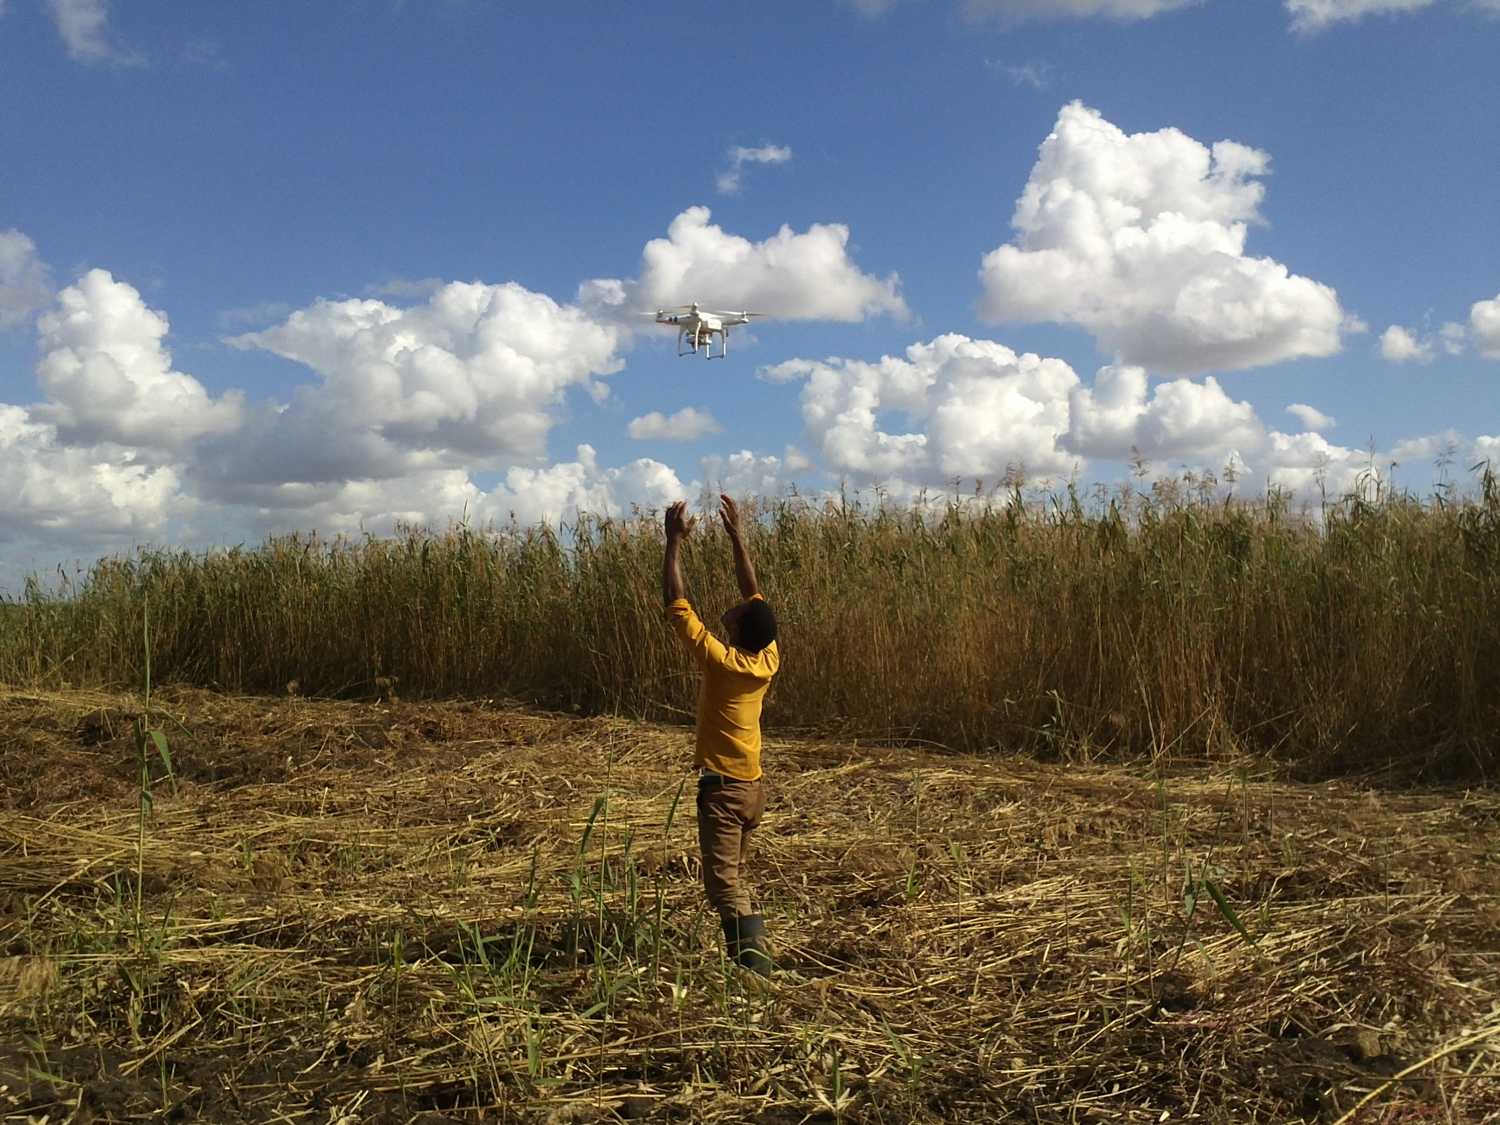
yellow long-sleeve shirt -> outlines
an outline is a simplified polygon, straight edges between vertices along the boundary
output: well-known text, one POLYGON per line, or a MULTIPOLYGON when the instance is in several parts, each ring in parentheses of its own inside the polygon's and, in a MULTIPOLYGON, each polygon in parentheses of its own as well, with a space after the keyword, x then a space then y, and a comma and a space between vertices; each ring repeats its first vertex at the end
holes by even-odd
POLYGON ((689 649, 701 669, 702 678, 698 702, 695 765, 740 780, 753 781, 761 776, 760 756, 761 748, 760 720, 764 696, 779 667, 779 652, 775 641, 754 655, 724 644, 711 634, 685 598, 670 602, 666 610, 669 625, 689 649))

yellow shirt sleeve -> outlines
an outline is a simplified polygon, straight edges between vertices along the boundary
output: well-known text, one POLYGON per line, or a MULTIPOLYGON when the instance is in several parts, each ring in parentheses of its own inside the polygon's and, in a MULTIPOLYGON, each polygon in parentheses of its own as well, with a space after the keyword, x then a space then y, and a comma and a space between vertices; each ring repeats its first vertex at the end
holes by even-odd
POLYGON ((727 649, 706 627, 686 599, 677 599, 667 605, 666 612, 669 625, 693 655, 700 665, 712 664, 722 666, 727 665, 727 649))

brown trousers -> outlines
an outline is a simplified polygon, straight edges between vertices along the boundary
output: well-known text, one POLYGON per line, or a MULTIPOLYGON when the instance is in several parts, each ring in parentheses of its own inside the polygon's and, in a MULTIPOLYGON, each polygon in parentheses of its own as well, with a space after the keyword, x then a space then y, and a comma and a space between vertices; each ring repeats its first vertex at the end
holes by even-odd
POLYGON ((765 789, 763 780, 749 782, 728 778, 701 777, 696 800, 704 885, 709 904, 725 919, 749 915, 752 911, 745 871, 750 834, 760 823, 765 807, 765 789))

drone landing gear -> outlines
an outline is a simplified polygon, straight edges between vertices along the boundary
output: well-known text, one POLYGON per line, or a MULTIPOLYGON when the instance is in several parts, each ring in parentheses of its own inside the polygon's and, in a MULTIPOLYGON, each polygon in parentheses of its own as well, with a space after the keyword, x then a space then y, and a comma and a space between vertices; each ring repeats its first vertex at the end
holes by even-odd
POLYGON ((722 358, 727 357, 727 332, 722 332, 720 352, 716 353, 712 349, 713 332, 692 332, 680 329, 678 339, 678 349, 677 353, 679 357, 694 354, 702 354, 705 359, 722 358))

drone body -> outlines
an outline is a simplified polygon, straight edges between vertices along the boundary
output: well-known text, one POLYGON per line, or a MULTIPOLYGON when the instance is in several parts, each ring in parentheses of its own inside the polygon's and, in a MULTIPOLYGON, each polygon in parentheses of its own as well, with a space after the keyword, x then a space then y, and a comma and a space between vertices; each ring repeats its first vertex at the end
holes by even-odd
POLYGON ((753 318, 762 317, 763 313, 743 311, 705 311, 695 302, 687 305, 655 310, 655 323, 673 326, 678 329, 678 355, 702 354, 706 359, 723 358, 727 355, 727 345, 730 328, 749 323, 753 318), (712 347, 715 334, 719 336, 720 350, 715 354, 712 347))

